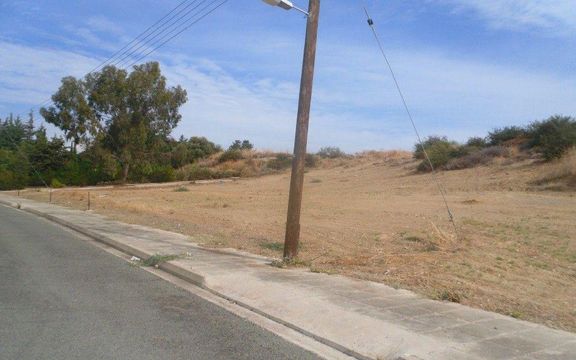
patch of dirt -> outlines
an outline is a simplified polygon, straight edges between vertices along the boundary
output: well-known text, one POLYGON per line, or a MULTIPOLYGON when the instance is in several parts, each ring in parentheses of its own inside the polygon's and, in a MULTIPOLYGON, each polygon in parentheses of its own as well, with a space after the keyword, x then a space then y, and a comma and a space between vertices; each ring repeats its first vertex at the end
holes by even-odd
MULTIPOLYGON (((458 230, 457 235, 449 221, 442 200, 431 174, 414 174, 416 164, 406 152, 389 155, 366 153, 358 158, 329 160, 307 173, 302 213, 300 263, 311 267, 315 272, 336 273, 376 281, 411 290, 432 298, 445 299, 576 332, 576 225, 576 192, 533 192, 530 184, 539 177, 539 167, 528 159, 521 163, 499 164, 437 174, 446 189, 458 230)), ((190 235, 193 241, 212 247, 230 247, 274 257, 281 257, 289 183, 289 172, 231 182, 185 186, 189 191, 174 191, 175 187, 153 188, 122 188, 91 191, 91 205, 94 211, 122 221, 146 225, 190 235)), ((53 202, 82 209, 86 209, 87 191, 67 191, 53 193, 53 202)), ((47 201, 47 193, 26 191, 25 196, 47 201)))

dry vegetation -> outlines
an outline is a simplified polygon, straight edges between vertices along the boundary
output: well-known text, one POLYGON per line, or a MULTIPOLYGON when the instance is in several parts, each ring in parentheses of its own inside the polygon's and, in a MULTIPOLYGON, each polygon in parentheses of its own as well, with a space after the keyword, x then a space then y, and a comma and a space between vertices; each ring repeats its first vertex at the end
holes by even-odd
POLYGON ((563 190, 576 189, 576 148, 572 148, 560 159, 544 166, 540 175, 534 183, 538 185, 544 185, 547 189, 554 190, 563 190))
MULTIPOLYGON (((555 164, 540 164, 531 159, 516 161, 498 158, 488 165, 463 170, 440 172, 438 177, 448 191, 448 199, 456 217, 458 234, 447 220, 445 209, 431 174, 416 174, 415 169, 418 164, 407 152, 365 152, 353 158, 327 159, 307 173, 302 223, 302 245, 299 263, 317 272, 336 273, 382 282, 397 287, 407 288, 430 297, 453 301, 576 332, 576 225, 576 199, 574 190, 575 152, 555 164), (547 191, 551 186, 565 191, 547 191)), ((123 188, 92 190, 92 207, 95 211, 123 221, 158 227, 191 235, 192 241, 213 247, 231 247, 275 257, 281 256, 289 175, 286 171, 278 174, 234 181, 147 188, 123 188)), ((54 194, 55 203, 81 208, 86 204, 86 191, 66 190, 54 194)), ((25 196, 41 200, 48 199, 45 193, 28 191, 25 196)), ((245 161, 259 165, 261 157, 245 161)), ((213 166, 242 166, 238 163, 213 166)))

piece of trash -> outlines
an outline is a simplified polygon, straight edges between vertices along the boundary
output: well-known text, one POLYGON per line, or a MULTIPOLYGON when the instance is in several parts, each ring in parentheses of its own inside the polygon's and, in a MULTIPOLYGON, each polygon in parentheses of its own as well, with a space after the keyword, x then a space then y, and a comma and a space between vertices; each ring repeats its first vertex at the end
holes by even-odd
POLYGON ((138 257, 135 256, 131 256, 133 257, 129 260, 133 261, 137 261, 138 262, 142 260, 138 257))
POLYGON ((156 264, 153 266, 157 269, 160 267, 158 266, 160 265, 156 264))
POLYGON ((186 255, 187 257, 191 257, 194 255, 190 252, 186 252, 185 256, 186 255))

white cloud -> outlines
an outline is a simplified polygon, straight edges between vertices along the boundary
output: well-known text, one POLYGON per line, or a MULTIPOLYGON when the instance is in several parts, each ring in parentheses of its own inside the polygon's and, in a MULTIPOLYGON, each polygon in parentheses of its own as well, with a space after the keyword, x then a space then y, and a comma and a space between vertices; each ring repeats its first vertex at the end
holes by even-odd
MULTIPOLYGON (((423 135, 440 134, 463 140, 468 136, 481 135, 493 127, 514 124, 521 124, 557 113, 576 115, 576 77, 560 76, 547 73, 536 73, 510 67, 483 63, 430 51, 409 51, 392 48, 389 54, 423 135)), ((237 138, 248 138, 261 148, 288 150, 292 149, 298 94, 298 76, 282 80, 256 73, 246 79, 244 71, 235 75, 236 68, 225 67, 211 60, 164 53, 160 57, 163 71, 170 83, 182 85, 188 91, 189 101, 182 109, 183 119, 174 135, 202 135, 224 145, 237 138)), ((375 49, 324 43, 319 54, 310 132, 310 147, 312 151, 327 145, 340 146, 347 151, 370 149, 412 148, 414 137, 386 68, 375 49)), ((25 109, 46 99, 57 89, 61 77, 69 75, 81 76, 98 64, 99 60, 65 51, 25 46, 0 41, 0 102, 5 105, 18 104, 25 109)))
POLYGON ((40 103, 49 98, 52 93, 58 88, 61 78, 68 75, 77 76, 82 76, 98 64, 98 60, 71 52, 46 48, 31 47, 8 42, 0 41, 0 101, 7 103, 20 104, 27 106, 33 106, 40 103))
POLYGON ((555 34, 572 35, 576 34, 576 3, 572 0, 434 0, 456 5, 458 9, 463 11, 471 9, 489 21, 492 26, 496 28, 521 29, 543 29, 555 34))

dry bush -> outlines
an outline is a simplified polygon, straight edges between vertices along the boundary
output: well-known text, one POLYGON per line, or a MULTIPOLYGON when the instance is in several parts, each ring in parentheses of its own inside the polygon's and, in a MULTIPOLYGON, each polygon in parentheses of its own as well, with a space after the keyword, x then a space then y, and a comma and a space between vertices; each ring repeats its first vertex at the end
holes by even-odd
POLYGON ((555 182, 560 182, 572 188, 576 188, 576 146, 567 151, 562 158, 552 163, 548 167, 543 169, 542 174, 536 181, 535 183, 539 185, 552 183, 555 182))
POLYGON ((380 161, 401 160, 407 160, 412 158, 413 156, 412 152, 407 151, 395 150, 390 151, 365 151, 358 153, 355 155, 357 158, 370 160, 373 161, 380 161))
POLYGON ((257 176, 261 174, 264 161, 259 159, 249 158, 244 160, 226 162, 218 165, 216 169, 223 172, 235 174, 235 176, 246 177, 250 177, 257 176))
POLYGON ((510 156, 510 152, 509 148, 501 146, 493 146, 477 151, 467 155, 450 160, 444 167, 447 170, 457 170, 469 168, 490 163, 493 159, 498 158, 504 158, 510 156))

